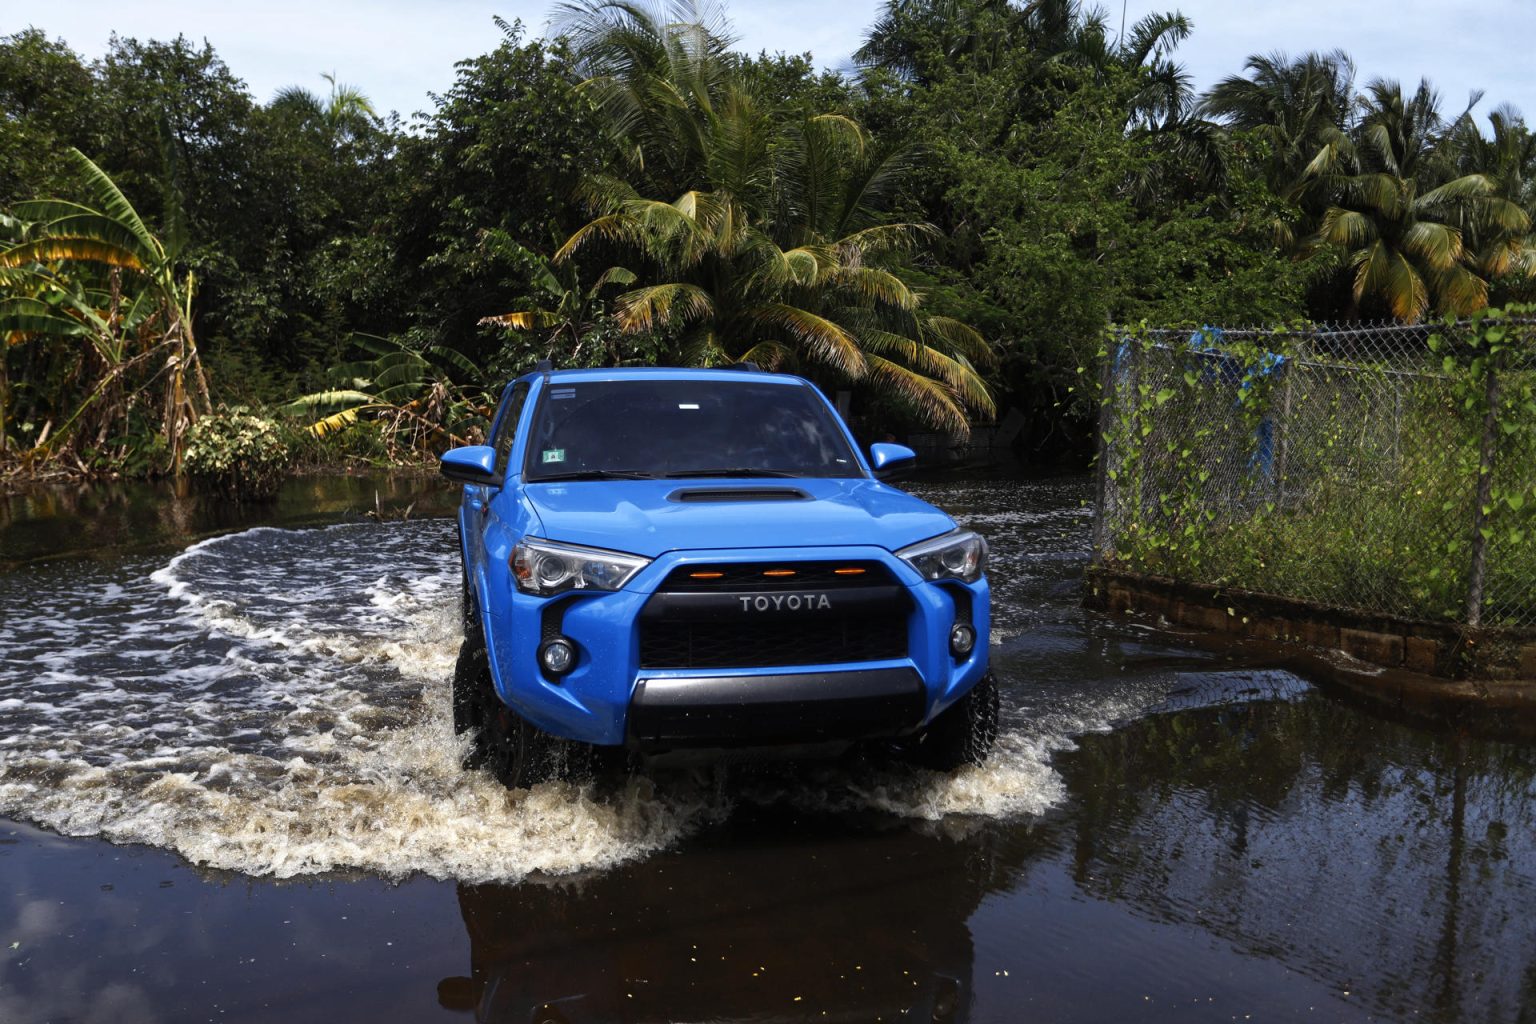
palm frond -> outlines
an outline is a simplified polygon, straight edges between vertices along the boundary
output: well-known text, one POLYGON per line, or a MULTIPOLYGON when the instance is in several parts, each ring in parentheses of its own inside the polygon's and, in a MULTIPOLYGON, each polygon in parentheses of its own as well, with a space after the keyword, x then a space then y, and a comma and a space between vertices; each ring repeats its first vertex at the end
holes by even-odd
POLYGON ((126 227, 136 236, 141 252, 152 254, 163 261, 166 254, 159 241, 148 229, 133 206, 123 194, 112 179, 78 149, 71 149, 70 154, 82 174, 87 190, 103 212, 126 227))
POLYGON ((569 260, 579 248, 594 240, 602 240, 616 242, 633 242, 643 238, 643 234, 632 217, 625 213, 613 213, 596 218, 574 232, 556 252, 552 258, 557 263, 569 260))
POLYGON ((968 435, 970 431, 970 424, 954 392, 943 383, 878 356, 870 355, 867 359, 867 381, 881 386, 911 409, 921 420, 936 429, 968 435))
POLYGON ((1464 316, 1485 308, 1488 303, 1488 285, 1486 281, 1463 266, 1458 264, 1436 274, 1434 280, 1438 312, 1450 316, 1464 316))
POLYGON ((909 252, 925 239, 938 236, 939 232, 933 225, 913 223, 892 223, 873 226, 849 233, 838 240, 839 246, 851 247, 862 253, 872 255, 885 252, 909 252))
POLYGON ((627 332, 638 333, 662 326, 679 326, 710 316, 714 309, 713 300, 708 293, 696 285, 685 283, 671 283, 640 288, 620 295, 614 303, 621 328, 627 332))
POLYGON ((357 422, 362 407, 346 409, 309 424, 304 428, 307 433, 318 438, 341 431, 347 426, 357 422))
POLYGON ((560 322, 559 317, 545 310, 530 310, 526 311, 516 311, 484 317, 477 321, 477 326, 498 326, 518 330, 532 330, 550 327, 560 322))
POLYGON ((740 362, 751 362, 761 367, 771 370, 778 370, 793 365, 795 361, 793 349, 779 342, 771 341, 759 341, 738 357, 740 362))
POLYGON ((481 368, 476 365, 466 356, 457 350, 444 345, 432 345, 424 351, 423 355, 429 359, 456 369, 470 379, 477 379, 482 377, 481 368))
POLYGON ((886 332, 860 332, 866 349, 943 383, 962 404, 987 419, 995 418, 996 406, 988 386, 968 360, 906 337, 886 332))
POLYGON ((1402 236, 1401 248, 1423 260, 1433 271, 1444 272, 1463 257, 1463 245, 1461 233, 1445 224, 1421 220, 1411 225, 1402 236))
POLYGON ((638 279, 638 275, 623 266, 611 266, 601 273, 591 289, 591 294, 595 294, 602 288, 611 284, 622 286, 627 286, 635 283, 638 279))
POLYGON ((101 211, 73 201, 51 198, 38 198, 15 203, 9 209, 17 221, 30 225, 37 225, 80 214, 92 214, 100 216, 101 211))
POLYGON ((39 225, 39 236, 60 240, 76 239, 106 243, 135 254, 142 262, 153 263, 157 257, 155 253, 141 251, 139 238, 130 229, 113 219, 93 210, 86 210, 55 218, 39 225))
POLYGON ((77 319, 61 315, 55 307, 43 301, 29 297, 13 297, 0 300, 0 338, 4 338, 9 345, 16 345, 37 336, 69 337, 88 333, 89 329, 77 319))
POLYGON ((812 360, 833 368, 855 380, 863 376, 866 368, 864 356, 855 337, 843 327, 812 311, 779 302, 772 302, 755 307, 747 313, 751 319, 763 325, 780 329, 798 342, 798 348, 812 360))
POLYGON ((960 354, 976 365, 989 367, 997 364, 996 353, 981 334, 973 328, 957 319, 941 316, 926 316, 919 323, 925 339, 937 339, 952 351, 960 354))
POLYGON ((917 307, 918 299, 915 293, 896 275, 886 270, 864 266, 847 266, 830 269, 823 278, 828 284, 849 290, 865 301, 882 303, 909 312, 917 307))
POLYGON ((357 390, 338 389, 311 393, 292 400, 281 407, 285 412, 296 413, 311 412, 320 409, 344 405, 350 406, 369 405, 375 402, 375 395, 357 390))
POLYGON ((1324 214, 1319 226, 1317 237, 1323 243, 1342 246, 1349 249, 1355 249, 1367 244, 1377 237, 1376 223, 1361 212, 1337 207, 1330 207, 1324 214))

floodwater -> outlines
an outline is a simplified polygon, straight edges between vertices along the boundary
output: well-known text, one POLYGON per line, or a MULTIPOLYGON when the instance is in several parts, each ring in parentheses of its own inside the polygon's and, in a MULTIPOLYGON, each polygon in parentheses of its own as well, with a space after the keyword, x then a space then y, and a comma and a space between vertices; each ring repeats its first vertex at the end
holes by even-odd
POLYGON ((864 764, 723 767, 504 791, 480 773, 463 773, 449 719, 448 681, 458 641, 457 568, 450 520, 452 494, 434 482, 298 481, 275 508, 242 511, 137 489, 0 503, 0 997, 0 1021, 694 1021, 1536 1021, 1536 748, 1390 720, 1339 700, 1286 671, 1226 660, 1077 608, 1089 524, 1086 481, 1000 479, 910 484, 993 542, 994 663, 1003 690, 1004 734, 990 764, 949 776, 864 764))

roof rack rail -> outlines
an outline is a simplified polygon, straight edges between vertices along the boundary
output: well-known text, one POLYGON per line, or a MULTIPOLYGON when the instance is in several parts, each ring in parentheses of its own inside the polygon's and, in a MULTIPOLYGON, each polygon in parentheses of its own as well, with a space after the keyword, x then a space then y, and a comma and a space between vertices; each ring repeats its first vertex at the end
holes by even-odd
POLYGON ((730 370, 740 370, 748 372, 760 372, 760 368, 756 362, 748 360, 734 363, 728 365, 724 368, 730 370))
POLYGON ((538 361, 533 368, 533 372, 542 373, 551 373, 554 369, 554 365, 552 359, 546 358, 538 361))

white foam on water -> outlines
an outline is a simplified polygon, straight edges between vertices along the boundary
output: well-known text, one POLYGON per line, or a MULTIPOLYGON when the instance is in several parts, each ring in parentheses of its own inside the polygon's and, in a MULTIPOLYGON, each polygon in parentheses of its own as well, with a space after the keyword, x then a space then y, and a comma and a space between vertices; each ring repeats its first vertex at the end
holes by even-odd
POLYGON ((877 811, 922 821, 1038 815, 1064 798, 1050 759, 1076 729, 1106 727, 1118 711, 1112 707, 1091 721, 1020 717, 1008 726, 988 764, 946 775, 899 767, 831 765, 738 781, 727 770, 600 780, 595 784, 548 783, 517 793, 459 765, 466 741, 451 731, 449 687, 459 640, 458 565, 451 521, 429 521, 298 530, 255 529, 196 543, 161 566, 70 564, 0 578, 0 607, 10 608, 0 638, 0 812, 67 834, 164 847, 207 867, 282 877, 343 870, 488 881, 601 869, 651 853, 727 815, 737 800, 786 801, 812 809, 877 811))

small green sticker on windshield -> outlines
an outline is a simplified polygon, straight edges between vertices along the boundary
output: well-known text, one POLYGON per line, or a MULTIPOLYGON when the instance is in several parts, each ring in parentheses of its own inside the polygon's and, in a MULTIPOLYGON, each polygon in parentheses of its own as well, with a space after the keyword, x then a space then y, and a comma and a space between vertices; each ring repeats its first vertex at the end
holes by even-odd
POLYGON ((550 449, 542 451, 542 462, 546 464, 564 462, 566 457, 564 449, 550 449))

